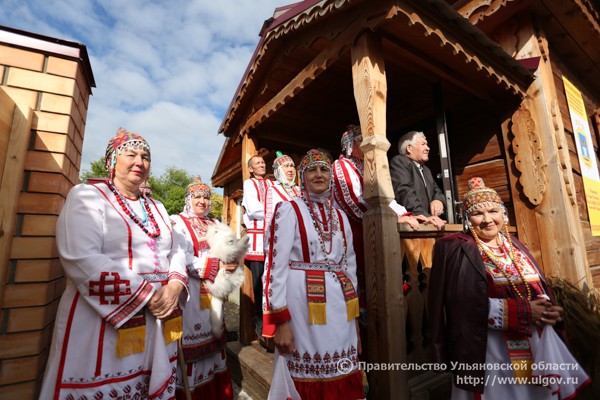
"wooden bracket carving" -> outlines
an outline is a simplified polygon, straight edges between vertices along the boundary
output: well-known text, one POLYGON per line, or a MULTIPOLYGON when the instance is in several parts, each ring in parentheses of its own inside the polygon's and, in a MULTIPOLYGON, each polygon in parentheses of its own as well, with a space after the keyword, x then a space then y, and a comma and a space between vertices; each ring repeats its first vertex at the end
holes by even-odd
POLYGON ((546 179, 544 171, 545 164, 540 142, 540 137, 530 111, 523 104, 521 108, 514 113, 511 119, 511 130, 514 136, 512 143, 512 147, 515 154, 515 162, 516 168, 522 173, 518 180, 523 187, 524 193, 528 200, 535 206, 540 204, 546 191, 546 179))
POLYGON ((459 7, 457 11, 465 18, 469 20, 473 25, 475 25, 486 17, 491 15, 498 11, 501 7, 506 5, 509 2, 515 0, 478 0, 476 1, 469 2, 459 7))

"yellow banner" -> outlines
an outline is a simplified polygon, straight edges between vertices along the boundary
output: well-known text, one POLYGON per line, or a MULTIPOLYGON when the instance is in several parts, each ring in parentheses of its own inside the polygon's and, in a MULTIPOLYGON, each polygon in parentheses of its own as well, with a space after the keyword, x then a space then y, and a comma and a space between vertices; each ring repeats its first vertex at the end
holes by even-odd
POLYGON ((593 236, 600 236, 600 177, 599 173, 588 121, 583 98, 580 91, 567 79, 563 76, 564 86, 572 124, 573 130, 583 182, 588 212, 589 219, 593 236))

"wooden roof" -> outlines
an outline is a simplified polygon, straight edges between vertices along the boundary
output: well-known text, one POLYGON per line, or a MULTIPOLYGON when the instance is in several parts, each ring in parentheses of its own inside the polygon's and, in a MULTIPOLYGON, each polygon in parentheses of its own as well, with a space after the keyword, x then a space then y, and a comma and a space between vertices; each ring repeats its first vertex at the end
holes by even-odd
MULTIPOLYGON (((358 124, 352 77, 351 47, 358 36, 366 30, 372 30, 382 38, 387 80, 388 132, 403 128, 433 115, 432 87, 442 84, 446 107, 464 107, 475 99, 492 104, 513 97, 520 97, 531 80, 531 72, 508 55, 494 42, 442 0, 415 0, 394 3, 388 0, 308 0, 279 9, 274 18, 266 21, 258 45, 218 132, 238 141, 241 136, 250 133, 259 139, 260 147, 281 148, 299 152, 313 146, 339 150, 339 138, 348 123, 358 124)), ((217 166, 213 180, 223 172, 217 166)))
POLYGON ((581 82, 585 82, 589 92, 600 93, 600 48, 600 0, 544 0, 532 1, 510 0, 487 2, 486 6, 479 2, 468 0, 461 0, 454 5, 457 11, 485 33, 493 32, 495 27, 507 20, 527 7, 530 12, 537 16, 556 59, 560 59, 569 69, 575 73, 581 82))

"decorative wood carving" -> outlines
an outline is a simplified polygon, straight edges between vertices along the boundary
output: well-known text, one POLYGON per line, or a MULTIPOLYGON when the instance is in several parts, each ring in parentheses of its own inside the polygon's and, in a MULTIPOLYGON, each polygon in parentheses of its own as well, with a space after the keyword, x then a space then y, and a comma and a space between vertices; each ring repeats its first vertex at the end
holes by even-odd
POLYGON ((530 202, 534 205, 540 204, 546 191, 546 178, 544 173, 545 165, 544 158, 540 143, 540 137, 530 111, 524 104, 513 115, 511 121, 512 123, 511 130, 514 136, 512 143, 512 147, 515 154, 515 166, 521 173, 519 181, 523 187, 523 192, 530 202))
POLYGON ((473 24, 476 25, 480 21, 489 16, 495 13, 509 2, 515 1, 513 0, 479 0, 475 1, 472 1, 458 7, 457 8, 457 12, 467 19, 473 24))
MULTIPOLYGON (((466 63, 475 63, 477 70, 484 70, 486 74, 494 79, 499 86, 502 86, 513 93, 523 96, 526 89, 526 85, 522 86, 523 82, 518 83, 509 78, 505 71, 506 65, 492 65, 489 60, 485 59, 470 48, 465 48, 462 43, 453 36, 451 32, 443 30, 433 21, 423 16, 409 4, 406 2, 401 2, 396 7, 398 15, 402 16, 408 19, 409 26, 415 26, 423 28, 423 36, 427 37, 431 36, 439 41, 440 47, 451 46, 453 54, 464 58, 466 63)), ((510 62, 508 54, 505 61, 510 62)))

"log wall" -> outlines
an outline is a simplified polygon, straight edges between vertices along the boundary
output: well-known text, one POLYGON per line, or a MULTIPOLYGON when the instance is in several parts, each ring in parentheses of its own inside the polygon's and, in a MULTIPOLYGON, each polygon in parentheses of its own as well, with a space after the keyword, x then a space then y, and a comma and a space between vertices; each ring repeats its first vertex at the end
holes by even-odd
POLYGON ((79 182, 79 171, 90 89, 90 85, 79 62, 33 50, 21 49, 0 42, 0 174, 2 181, 0 192, 3 234, 0 247, 0 302, 1 312, 0 337, 0 398, 36 399, 44 372, 51 340, 54 319, 60 297, 65 287, 66 279, 58 258, 55 242, 55 223, 70 188, 79 182), (16 117, 15 109, 26 110, 16 117), (16 150, 20 143, 20 154, 11 150, 16 150))

